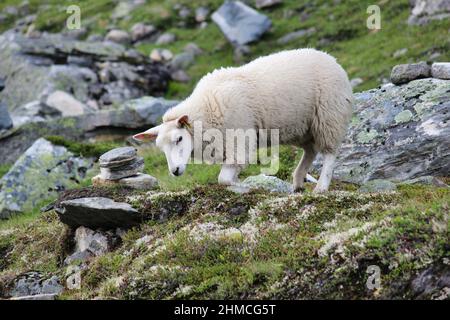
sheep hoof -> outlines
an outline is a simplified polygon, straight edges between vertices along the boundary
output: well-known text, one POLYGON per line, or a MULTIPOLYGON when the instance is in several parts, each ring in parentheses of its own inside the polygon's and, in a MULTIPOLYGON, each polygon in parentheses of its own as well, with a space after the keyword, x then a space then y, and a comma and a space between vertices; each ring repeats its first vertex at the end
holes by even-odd
POLYGON ((328 190, 323 188, 317 187, 315 189, 314 187, 313 193, 316 194, 322 194, 327 192, 328 190))

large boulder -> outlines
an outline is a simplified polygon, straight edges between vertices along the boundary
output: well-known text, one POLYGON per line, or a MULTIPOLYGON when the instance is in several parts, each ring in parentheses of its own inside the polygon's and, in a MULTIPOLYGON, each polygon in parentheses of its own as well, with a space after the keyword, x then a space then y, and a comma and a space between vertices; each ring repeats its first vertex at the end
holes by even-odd
POLYGON ((119 107, 113 109, 87 113, 79 116, 60 118, 44 121, 44 117, 38 116, 34 117, 35 120, 40 122, 26 124, 16 130, 13 130, 5 134, 0 134, 0 142, 2 150, 0 153, 0 163, 12 163, 37 139, 49 135, 59 135, 71 140, 81 140, 93 138, 98 134, 110 134, 116 132, 122 135, 133 134, 133 130, 147 129, 152 126, 157 125, 161 120, 163 114, 170 108, 176 105, 179 102, 175 100, 166 100, 162 98, 146 97, 130 100, 124 103, 119 107))
POLYGON ((58 192, 66 189, 75 187, 85 178, 91 175, 91 169, 94 164, 93 159, 81 158, 68 151, 65 147, 57 146, 42 138, 36 141, 16 162, 7 174, 0 179, 0 219, 7 218, 14 214, 35 208, 42 200, 57 195, 58 192))
POLYGON ((410 16, 407 22, 412 25, 422 25, 427 23, 432 20, 441 20, 450 18, 450 0, 412 0, 413 8, 410 16))
POLYGON ((219 27, 227 38, 232 44, 240 46, 258 40, 264 33, 270 29, 271 25, 270 19, 266 16, 258 12, 250 7, 239 1, 225 1, 223 5, 216 11, 212 14, 212 19, 219 27))
POLYGON ((58 90, 70 93, 79 101, 85 104, 90 100, 96 100, 100 107, 107 107, 112 104, 119 104, 127 100, 150 94, 158 96, 165 92, 170 76, 163 64, 153 62, 143 55, 134 50, 128 50, 122 45, 111 42, 89 42, 74 40, 59 34, 42 34, 36 38, 29 38, 12 30, 0 35, 0 78, 6 79, 6 87, 0 94, 0 100, 7 102, 10 112, 33 100, 42 100, 53 92, 58 90), (105 78, 104 74, 111 75, 105 78))
POLYGON ((352 121, 346 138, 339 152, 335 172, 335 177, 342 180, 361 184, 373 179, 387 179, 393 181, 403 181, 423 176, 449 176, 450 170, 450 81, 430 78, 413 81, 401 86, 385 85, 379 89, 375 89, 355 94, 356 103, 352 121))

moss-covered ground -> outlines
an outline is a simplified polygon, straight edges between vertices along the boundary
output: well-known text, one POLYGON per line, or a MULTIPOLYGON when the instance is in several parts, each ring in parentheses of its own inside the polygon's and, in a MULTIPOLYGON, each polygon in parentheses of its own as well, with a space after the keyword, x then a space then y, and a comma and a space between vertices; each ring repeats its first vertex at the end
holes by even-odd
MULTIPOLYGON (((153 299, 190 298, 246 299, 253 298, 296 299, 307 298, 442 298, 446 293, 437 289, 424 293, 411 290, 411 282, 422 271, 432 266, 449 266, 449 189, 430 186, 401 186, 396 193, 364 194, 352 191, 335 190, 325 195, 314 195, 309 192, 294 195, 272 194, 257 190, 241 196, 216 185, 206 185, 183 191, 138 193, 97 188, 66 194, 66 198, 90 195, 106 195, 119 201, 127 201, 146 215, 149 221, 122 234, 122 243, 112 252, 91 260, 83 271, 81 290, 67 290, 60 298, 153 299), (381 271, 381 288, 372 291, 366 287, 368 265, 377 265, 381 271)), ((64 258, 73 250, 71 231, 60 223, 56 214, 51 210, 26 223, 0 226, 0 249, 2 256, 0 267, 0 281, 5 287, 18 274, 32 270, 65 278, 64 258)))

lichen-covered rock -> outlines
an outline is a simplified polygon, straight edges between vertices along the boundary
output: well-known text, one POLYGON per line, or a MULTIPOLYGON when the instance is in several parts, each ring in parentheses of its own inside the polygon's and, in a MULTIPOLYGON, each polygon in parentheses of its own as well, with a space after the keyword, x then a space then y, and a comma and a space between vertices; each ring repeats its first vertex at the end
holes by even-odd
POLYGON ((450 80, 424 79, 413 81, 402 86, 386 85, 379 89, 375 89, 355 94, 355 109, 347 136, 339 152, 334 176, 342 180, 360 184, 373 179, 388 179, 395 182, 416 178, 422 176, 448 176, 450 171, 450 80))
POLYGON ((166 68, 162 65, 151 61, 143 55, 134 50, 128 50, 122 45, 111 42, 89 42, 74 40, 59 34, 50 34, 44 33, 38 37, 32 39, 12 30, 0 35, 0 78, 7 79, 5 88, 0 94, 0 98, 5 101, 11 111, 31 101, 39 100, 54 91, 59 90, 72 93, 75 99, 85 104, 88 100, 96 100, 101 107, 107 107, 112 104, 119 104, 127 100, 150 94, 162 95, 166 89, 170 76, 166 68), (105 68, 115 76, 109 78, 99 77, 105 68), (108 80, 99 82, 100 78, 108 80))
POLYGON ((36 123, 28 123, 22 126, 19 131, 11 131, 4 135, 0 134, 0 141, 2 149, 0 153, 0 163, 13 163, 35 140, 48 135, 59 135, 71 140, 81 140, 93 137, 104 128, 116 129, 123 134, 123 128, 132 129, 139 129, 143 127, 150 127, 158 124, 166 110, 178 103, 178 101, 144 96, 144 97, 127 101, 117 108, 109 110, 101 110, 97 112, 93 112, 74 117, 59 118, 51 120, 43 121, 42 110, 39 105, 37 111, 33 111, 34 119, 42 122, 36 123))
POLYGON ((242 186, 252 188, 260 188, 265 189, 272 192, 276 192, 289 193, 293 192, 293 188, 292 185, 285 181, 273 176, 269 176, 264 174, 259 174, 261 175, 247 177, 241 184, 242 186))
POLYGON ((43 278, 42 274, 38 272, 30 272, 19 276, 14 282, 14 286, 8 295, 12 297, 35 296, 44 294, 48 294, 55 295, 60 294, 63 290, 63 286, 59 282, 58 277, 54 276, 48 279, 43 278))
POLYGON ((423 25, 428 23, 432 20, 437 20, 448 19, 450 16, 450 0, 414 0, 416 1, 409 2, 413 3, 413 8, 410 16, 408 20, 408 24, 413 25, 423 25))
POLYGON ((32 146, 20 157, 9 171, 0 180, 0 218, 7 218, 13 214, 17 214, 26 210, 31 210, 41 201, 56 195, 58 191, 60 191, 77 186, 81 180, 91 174, 94 163, 94 159, 76 157, 64 147, 52 145, 49 141, 42 138, 34 142, 32 146))
POLYGON ((362 185, 359 189, 360 192, 364 192, 368 193, 373 192, 388 192, 395 191, 396 189, 396 185, 392 182, 388 180, 379 179, 375 179, 370 181, 369 181, 362 185))
POLYGON ((271 22, 268 17, 258 12, 250 7, 239 1, 225 1, 223 5, 216 11, 212 14, 212 19, 219 27, 230 42, 236 45, 243 45, 258 40, 271 26, 271 22))

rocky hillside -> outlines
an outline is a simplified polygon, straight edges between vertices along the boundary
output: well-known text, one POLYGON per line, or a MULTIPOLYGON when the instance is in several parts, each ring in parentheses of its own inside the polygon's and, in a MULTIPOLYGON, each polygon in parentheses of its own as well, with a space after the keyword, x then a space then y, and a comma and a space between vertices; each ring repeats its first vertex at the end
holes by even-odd
MULTIPOLYGON (((381 30, 369 30, 366 23, 370 1, 280 0, 231 1, 213 0, 121 1, 107 0, 75 2, 81 8, 81 29, 66 29, 67 8, 73 1, 5 1, 0 4, 0 223, 0 298, 23 299, 160 299, 302 299, 306 298, 355 299, 450 299, 449 215, 450 129, 450 4, 449 0, 381 1, 381 30), (164 112, 189 94, 201 76, 218 67, 239 65, 259 56, 280 50, 309 46, 331 52, 347 70, 355 90, 354 115, 335 170, 335 178, 329 193, 314 196, 309 182, 304 193, 292 193, 291 174, 302 154, 302 149, 282 145, 277 175, 263 176, 258 165, 250 165, 241 175, 241 184, 228 188, 216 185, 219 166, 193 165, 178 179, 168 175, 165 156, 151 145, 136 145, 129 137, 134 133, 159 123, 164 112), (371 277, 374 269, 380 277, 371 277)), ((320 159, 310 174, 317 177, 320 159)))

